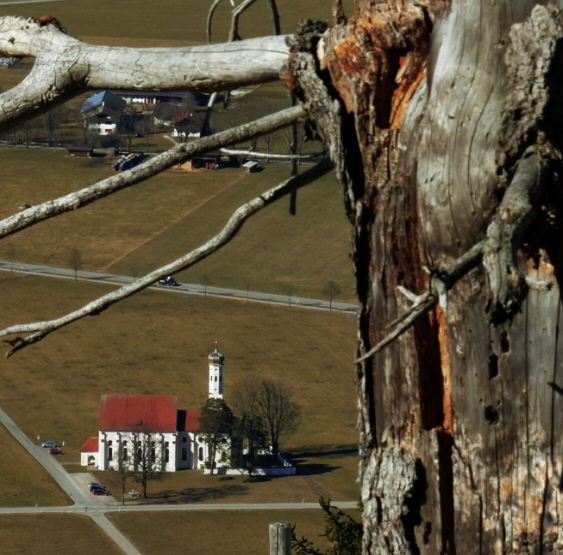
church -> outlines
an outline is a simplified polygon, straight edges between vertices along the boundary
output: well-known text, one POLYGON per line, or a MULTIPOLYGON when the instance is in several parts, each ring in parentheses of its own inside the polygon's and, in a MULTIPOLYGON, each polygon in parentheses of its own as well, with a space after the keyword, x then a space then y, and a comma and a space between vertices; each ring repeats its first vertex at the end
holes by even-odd
MULTIPOLYGON (((169 395, 102 395, 100 405, 98 435, 87 439, 81 449, 81 465, 92 467, 98 470, 119 470, 123 468, 134 470, 146 456, 159 470, 171 472, 188 469, 205 469, 209 454, 207 445, 200 433, 200 410, 178 409, 178 397, 169 395)), ((208 357, 209 368, 208 394, 209 398, 223 398, 224 390, 224 355, 220 353, 217 346, 208 357)), ((225 455, 230 448, 230 442, 225 442, 216 454, 216 468, 228 466, 225 455)))

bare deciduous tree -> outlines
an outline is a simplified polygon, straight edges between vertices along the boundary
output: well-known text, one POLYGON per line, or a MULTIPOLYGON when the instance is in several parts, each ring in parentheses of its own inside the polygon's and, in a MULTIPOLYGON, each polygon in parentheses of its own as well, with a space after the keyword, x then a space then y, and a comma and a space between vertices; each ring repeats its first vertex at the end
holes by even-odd
POLYGON ((324 288, 323 287, 322 293, 325 297, 329 299, 329 308, 332 312, 332 304, 335 297, 339 295, 342 291, 341 287, 337 283, 333 281, 328 281, 324 288))
POLYGON ((282 383, 266 380, 261 380, 259 386, 257 397, 257 414, 261 419, 268 434, 272 449, 272 453, 275 457, 279 453, 281 437, 294 432, 297 428, 300 417, 300 409, 293 399, 293 392, 289 387, 282 383))
POLYGON ((82 252, 77 248, 73 248, 69 254, 69 264, 71 268, 74 272, 74 279, 77 280, 77 276, 78 272, 82 269, 83 260, 82 259, 82 252))
POLYGON ((204 441, 207 447, 207 465, 213 475, 217 462, 217 456, 230 456, 231 435, 235 424, 235 418, 230 408, 223 399, 215 398, 209 398, 201 410, 199 435, 204 441))
POLYGON ((135 481, 140 484, 143 490, 143 497, 148 498, 148 486, 149 482, 159 480, 163 477, 165 464, 161 447, 150 433, 138 432, 133 435, 133 449, 131 465, 129 468, 135 481))

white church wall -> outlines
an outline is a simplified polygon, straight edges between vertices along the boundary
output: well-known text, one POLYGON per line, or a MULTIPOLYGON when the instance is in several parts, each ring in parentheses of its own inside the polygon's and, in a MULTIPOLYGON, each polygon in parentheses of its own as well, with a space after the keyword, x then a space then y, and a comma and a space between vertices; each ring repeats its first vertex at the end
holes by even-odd
POLYGON ((99 431, 98 470, 119 470, 124 463, 131 469, 134 469, 135 447, 143 442, 146 435, 150 436, 150 440, 154 442, 155 458, 161 466, 163 471, 172 472, 178 470, 177 457, 177 432, 167 432, 146 434, 142 432, 133 432, 99 431), (168 450, 168 457, 165 456, 168 450))
POLYGON ((92 464, 96 468, 98 468, 98 464, 99 454, 98 452, 81 452, 81 463, 79 463, 83 466, 88 466, 92 464))

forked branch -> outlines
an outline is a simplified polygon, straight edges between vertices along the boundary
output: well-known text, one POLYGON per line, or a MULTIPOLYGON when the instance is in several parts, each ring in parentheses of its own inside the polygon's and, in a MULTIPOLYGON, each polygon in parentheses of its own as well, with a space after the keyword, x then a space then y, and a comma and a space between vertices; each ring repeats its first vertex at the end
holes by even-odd
POLYGON ((21 84, 0 95, 0 132, 86 90, 109 89, 164 90, 209 92, 231 90, 238 87, 278 80, 280 71, 288 59, 288 48, 285 36, 271 36, 230 43, 192 47, 166 48, 132 48, 99 46, 85 43, 69 35, 56 23, 45 24, 36 20, 9 16, 0 18, 0 54, 11 56, 36 56, 34 68, 21 84))
POLYGON ((145 180, 177 164, 183 163, 193 157, 224 146, 235 144, 250 138, 263 135, 286 126, 306 115, 302 107, 296 107, 287 109, 246 124, 210 136, 177 145, 171 149, 152 158, 136 167, 106 179, 80 190, 26 209, 5 219, 0 222, 0 239, 60 214, 78 209, 145 180))
POLYGON ((237 6, 236 6, 232 12, 231 23, 231 27, 229 35, 229 41, 240 41, 241 39, 238 30, 238 25, 240 16, 251 6, 257 1, 255 0, 244 0, 237 6))
POLYGON ((315 166, 302 174, 288 179, 241 206, 235 211, 220 232, 204 244, 180 258, 150 273, 139 279, 93 301, 78 309, 59 318, 47 321, 11 326, 0 331, 0 338, 10 335, 32 333, 28 336, 5 340, 12 347, 6 354, 6 359, 18 351, 45 338, 49 334, 89 315, 97 315, 108 308, 113 304, 131 296, 166 276, 188 268, 207 257, 232 240, 246 220, 267 206, 272 204, 292 191, 310 183, 331 170, 332 164, 328 159, 324 159, 315 166))

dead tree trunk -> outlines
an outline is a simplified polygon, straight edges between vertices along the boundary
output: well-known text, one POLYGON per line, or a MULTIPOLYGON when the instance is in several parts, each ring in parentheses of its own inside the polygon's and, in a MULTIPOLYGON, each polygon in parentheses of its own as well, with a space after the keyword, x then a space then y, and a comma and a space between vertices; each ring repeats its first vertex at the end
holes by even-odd
POLYGON ((560 516, 562 510, 563 418, 563 342, 558 333, 562 321, 559 279, 561 258, 560 225, 563 210, 559 167, 562 114, 556 105, 561 99, 563 18, 559 9, 527 0, 415 1, 358 0, 354 17, 347 22, 336 4, 337 24, 328 31, 304 26, 292 46, 291 71, 294 89, 331 148, 353 230, 354 258, 360 306, 358 356, 365 354, 389 334, 397 317, 411 310, 413 295, 427 295, 432 309, 421 311, 410 330, 377 354, 362 361, 357 368, 361 412, 359 421, 365 554, 470 554, 554 553, 563 550, 560 516), (447 271, 464 253, 469 253, 455 272, 447 271))

